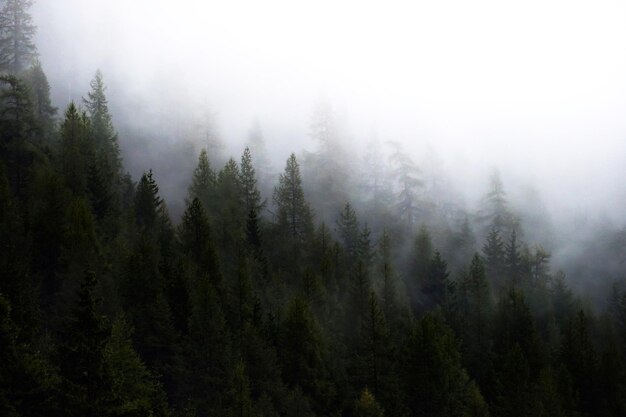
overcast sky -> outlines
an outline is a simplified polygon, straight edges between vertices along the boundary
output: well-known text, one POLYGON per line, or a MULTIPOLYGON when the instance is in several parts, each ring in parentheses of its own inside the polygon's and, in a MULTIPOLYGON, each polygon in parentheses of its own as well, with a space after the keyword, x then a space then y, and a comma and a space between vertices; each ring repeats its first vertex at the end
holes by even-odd
POLYGON ((34 10, 43 65, 51 80, 58 106, 83 95, 96 68, 103 70, 111 95, 139 106, 136 114, 159 114, 185 103, 217 112, 222 138, 238 151, 254 118, 263 124, 271 150, 282 155, 312 145, 306 141, 309 118, 316 100, 326 96, 346 119, 355 144, 375 129, 383 140, 400 140, 419 157, 429 146, 439 153, 448 171, 457 177, 460 187, 484 190, 485 172, 498 165, 511 184, 533 183, 556 212, 566 207, 603 212, 622 219, 626 149, 626 1, 580 1, 325 1, 75 0, 38 0, 34 10))

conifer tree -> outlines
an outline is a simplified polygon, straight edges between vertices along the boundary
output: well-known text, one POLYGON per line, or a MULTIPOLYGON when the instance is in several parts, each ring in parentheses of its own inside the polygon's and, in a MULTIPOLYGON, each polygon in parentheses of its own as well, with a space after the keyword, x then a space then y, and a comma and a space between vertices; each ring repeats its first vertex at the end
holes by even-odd
POLYGON ((15 75, 19 74, 30 65, 37 55, 36 47, 33 40, 37 27, 33 24, 30 12, 33 2, 32 0, 5 0, 0 11, 0 71, 9 73, 15 75))
POLYGON ((52 132, 54 123, 54 119, 58 109, 52 105, 50 97, 50 86, 44 72, 40 61, 36 60, 32 67, 24 74, 24 79, 30 90, 34 113, 38 123, 44 134, 49 136, 52 132))
POLYGON ((308 203, 306 202, 302 188, 302 183, 299 166, 295 154, 291 154, 287 161, 284 173, 279 176, 279 185, 275 188, 274 195, 274 201, 277 207, 277 221, 282 233, 298 241, 303 241, 313 232, 312 215, 308 203))
POLYGON ((492 310, 490 289, 486 278, 484 266, 479 255, 475 254, 468 272, 461 280, 458 287, 459 291, 459 312, 461 320, 459 332, 463 342, 463 357, 465 366, 472 377, 482 386, 486 383, 491 368, 491 332, 490 327, 492 310))
POLYGON ((210 226, 204 210, 198 198, 194 198, 187 208, 182 218, 182 222, 179 228, 179 235, 182 248, 187 257, 193 261, 198 269, 200 275, 208 274, 209 279, 218 286, 221 280, 218 257, 212 239, 210 226))
POLYGON ((191 184, 188 191, 188 199, 191 200, 198 198, 208 213, 211 214, 215 213, 216 201, 215 202, 216 184, 217 179, 215 173, 211 167, 206 149, 202 149, 199 156, 197 165, 194 171, 191 184))
POLYGON ((348 265, 351 265, 356 259, 359 253, 359 225, 356 213, 348 201, 344 207, 337 221, 337 230, 343 242, 344 247, 348 260, 348 265))
POLYGON ((15 144, 22 145, 27 140, 31 139, 32 134, 37 131, 33 106, 28 88, 22 80, 15 76, 7 75, 2 75, 0 79, 3 88, 0 92, 0 125, 2 128, 0 132, 0 137, 2 141, 1 149, 6 156, 7 154, 7 146, 13 144, 13 152, 15 152, 15 144))
POLYGON ((98 310, 97 299, 94 293, 97 285, 97 281, 94 273, 87 272, 78 294, 78 301, 72 312, 61 337, 61 344, 58 351, 58 358, 62 380, 63 401, 65 410, 64 414, 68 416, 99 416, 105 414, 111 404, 111 379, 106 366, 105 355, 105 349, 110 337, 110 328, 98 310))
POLYGON ((492 227, 487 237, 487 239, 482 249, 485 261, 485 264, 488 276, 492 284, 498 288, 500 287, 503 276, 505 260, 505 253, 504 244, 502 241, 499 230, 494 227, 492 227))
POLYGON ((104 352, 106 367, 111 383, 110 391, 111 403, 107 412, 114 416, 147 415, 158 417, 164 417, 169 415, 165 393, 162 387, 143 362, 133 347, 131 336, 131 328, 121 316, 113 324, 110 337, 105 347, 104 352))
POLYGON ((80 112, 73 103, 70 103, 66 111, 64 120, 61 125, 61 138, 60 151, 61 169, 66 183, 72 192, 77 195, 82 196, 86 194, 87 190, 88 166, 91 159, 94 153, 93 144, 89 142, 88 137, 90 127, 88 119, 85 114, 80 112))
POLYGON ((390 142, 390 145, 395 149, 389 159, 394 167, 393 174, 399 186, 399 191, 396 198, 397 200, 396 206, 399 214, 409 228, 413 228, 417 222, 419 211, 418 191, 423 187, 423 183, 419 177, 420 172, 418 168, 411 158, 405 153, 404 153, 400 144, 395 142, 390 142))
POLYGON ((452 331, 438 314, 429 313, 414 324, 410 334, 402 367, 404 386, 407 397, 406 401, 412 415, 420 415, 436 417, 443 416, 489 416, 488 408, 476 385, 469 377, 461 365, 461 357, 459 353, 459 347, 452 331))
POLYGON ((89 114, 91 125, 91 131, 96 145, 96 149, 104 154, 113 170, 115 176, 113 181, 115 182, 121 171, 121 159, 117 135, 113 126, 112 119, 108 107, 108 102, 105 93, 106 89, 101 72, 98 69, 93 79, 90 83, 91 90, 83 101, 89 114))
POLYGON ((240 180, 244 201, 245 213, 248 213, 252 210, 258 213, 261 209, 263 205, 261 201, 261 196, 257 186, 257 182, 256 175, 252 160, 250 149, 246 147, 241 159, 240 170, 240 180))
POLYGON ((152 170, 147 171, 149 172, 144 172, 136 188, 134 203, 134 209, 136 225, 143 231, 152 231, 156 225, 164 203, 163 199, 159 195, 159 188, 153 177, 152 170))
POLYGON ((355 417, 383 417, 384 415, 383 410, 367 387, 363 389, 363 390, 359 398, 355 403, 355 417))

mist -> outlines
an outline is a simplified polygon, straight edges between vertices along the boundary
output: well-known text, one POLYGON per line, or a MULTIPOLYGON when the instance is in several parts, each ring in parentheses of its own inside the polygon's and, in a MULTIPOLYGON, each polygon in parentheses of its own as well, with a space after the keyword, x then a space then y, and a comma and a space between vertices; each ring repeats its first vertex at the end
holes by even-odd
POLYGON ((496 1, 460 2, 313 2, 301 4, 284 1, 250 2, 158 1, 132 1, 39 0, 32 12, 39 27, 36 42, 51 85, 55 104, 62 109, 71 101, 80 102, 96 69, 104 72, 109 100, 127 169, 136 177, 152 167, 175 218, 183 211, 186 187, 198 153, 210 137, 221 146, 218 163, 241 154, 253 123, 260 123, 275 173, 280 172, 288 155, 318 149, 310 134, 311 116, 319 102, 329 103, 340 127, 341 139, 351 158, 361 159, 370 138, 400 143, 427 176, 431 168, 446 179, 468 209, 475 210, 486 190, 490 172, 498 169, 512 203, 524 220, 524 213, 542 213, 558 235, 536 237, 552 249, 555 263, 563 267, 572 252, 570 230, 578 229, 577 240, 593 239, 600 225, 616 231, 624 225, 626 137, 626 27, 622 22, 626 7, 622 2, 533 1, 509 5, 496 1))

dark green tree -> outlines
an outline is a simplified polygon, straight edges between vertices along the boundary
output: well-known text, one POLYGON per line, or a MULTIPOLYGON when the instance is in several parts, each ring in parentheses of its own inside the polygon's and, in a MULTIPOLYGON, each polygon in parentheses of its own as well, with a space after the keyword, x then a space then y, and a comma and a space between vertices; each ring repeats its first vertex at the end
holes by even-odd
POLYGON ((348 201, 345 205, 337 221, 337 231, 343 243, 348 260, 348 265, 351 265, 356 259, 359 253, 359 224, 355 210, 352 207, 348 201))
POLYGON ((188 199, 192 200, 197 197, 208 212, 212 214, 215 213, 216 201, 215 202, 216 184, 217 179, 215 173, 211 167, 206 149, 202 149, 198 159, 198 163, 194 171, 191 184, 188 191, 188 199))
POLYGON ((62 378, 63 414, 67 416, 99 416, 107 414, 111 404, 111 379, 106 366, 105 349, 110 337, 110 327, 98 310, 99 299, 95 295, 97 281, 94 273, 87 272, 78 294, 77 304, 73 309, 60 338, 60 344, 58 350, 58 361, 60 372, 62 378))
POLYGON ((406 394, 406 402, 410 410, 410 415, 431 416, 435 417, 444 416, 489 416, 488 408, 476 385, 469 377, 461 365, 461 358, 458 344, 451 329, 444 322, 442 317, 437 313, 429 313, 415 323, 411 331, 402 365, 404 387, 406 394))
POLYGON ((274 191, 274 199, 277 209, 277 222, 281 231, 285 236, 289 236, 296 241, 303 241, 309 237, 313 231, 312 216, 308 203, 306 202, 302 188, 302 182, 298 163, 295 154, 291 154, 287 162, 284 173, 279 176, 279 184, 274 191))
POLYGON ((130 327, 123 318, 118 318, 113 324, 110 338, 105 347, 104 352, 106 367, 111 383, 111 403, 106 415, 121 416, 168 416, 169 412, 165 393, 161 385, 148 369, 135 350, 132 343, 130 327))
POLYGON ((114 175, 112 181, 116 182, 121 172, 121 160, 117 134, 114 129, 111 116, 109 112, 107 99, 105 93, 106 89, 101 72, 97 70, 95 75, 90 84, 91 90, 83 101, 89 115, 91 124, 91 131, 96 148, 105 155, 114 175))
POLYGON ((23 77, 30 90, 34 113, 39 126, 44 134, 49 137, 53 130, 55 117, 58 109, 52 105, 50 97, 50 85, 39 60, 36 60, 32 67, 25 73, 23 77))

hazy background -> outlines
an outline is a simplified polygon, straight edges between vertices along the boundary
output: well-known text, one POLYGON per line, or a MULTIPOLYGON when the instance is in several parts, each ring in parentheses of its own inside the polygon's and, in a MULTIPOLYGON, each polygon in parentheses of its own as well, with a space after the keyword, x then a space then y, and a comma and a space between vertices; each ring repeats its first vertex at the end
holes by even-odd
MULTIPOLYGON (((271 155, 280 171, 289 152, 316 148, 308 137, 309 119, 316 102, 326 97, 344 122, 348 141, 360 155, 362 143, 375 131, 382 140, 400 140, 419 162, 434 155, 470 202, 485 191, 488 171, 497 166, 512 197, 532 204, 540 196, 556 222, 565 215, 582 219, 597 218, 622 224, 626 199, 623 184, 626 149, 626 3, 620 1, 406 1, 270 1, 38 0, 32 13, 39 28, 37 40, 43 66, 50 79, 56 104, 61 108, 84 95, 97 67, 104 73, 108 96, 123 149, 134 149, 126 142, 142 135, 152 146, 142 151, 156 156, 158 147, 189 140, 202 146, 203 134, 190 134, 184 120, 212 119, 212 130, 225 144, 227 154, 239 156, 253 120, 260 121, 271 155)), ((125 160, 153 163, 155 159, 125 154, 125 160)), ((132 166, 135 175, 151 166, 132 166)), ((188 167, 171 167, 188 177, 188 167)), ((165 168, 153 167, 162 178, 165 168)))

